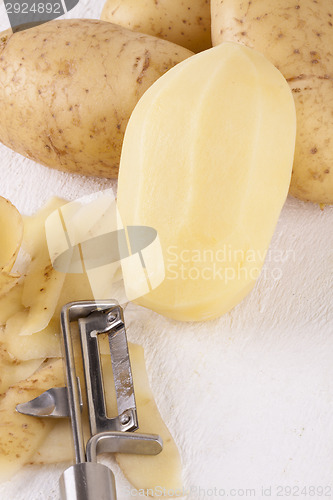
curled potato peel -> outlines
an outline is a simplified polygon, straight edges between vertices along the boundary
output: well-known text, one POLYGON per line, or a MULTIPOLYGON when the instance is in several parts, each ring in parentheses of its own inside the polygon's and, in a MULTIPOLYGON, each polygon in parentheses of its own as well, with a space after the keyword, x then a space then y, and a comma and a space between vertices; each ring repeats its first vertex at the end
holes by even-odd
POLYGON ((23 221, 21 216, 18 211, 10 201, 2 197, 0 197, 0 251, 0 298, 8 293, 18 282, 20 275, 16 273, 11 272, 21 245, 23 234, 23 221))
POLYGON ((23 221, 21 215, 13 204, 8 200, 0 196, 0 228, 1 234, 0 257, 0 273, 9 273, 13 266, 23 239, 23 221))
MULTIPOLYGON (((52 419, 39 419, 20 414, 15 411, 16 404, 30 400, 51 387, 64 385, 64 371, 61 356, 59 316, 62 306, 74 300, 94 299, 87 274, 70 274, 60 273, 50 268, 45 277, 45 268, 51 266, 44 231, 45 220, 51 212, 64 204, 63 200, 53 199, 35 216, 24 218, 25 234, 23 241, 24 250, 30 255, 30 262, 27 267, 27 275, 7 293, 0 297, 0 415, 2 423, 0 427, 0 481, 8 480, 25 464, 55 463, 73 460, 72 447, 67 444, 71 440, 70 423, 62 421, 58 424, 52 419)), ((164 451, 156 457, 140 457, 120 456, 116 457, 124 474, 136 488, 154 488, 162 483, 168 489, 181 489, 181 470, 179 452, 159 413, 149 386, 143 355, 143 349, 139 346, 129 344, 141 431, 160 434, 164 442, 164 451)), ((112 371, 109 354, 108 338, 101 339, 100 348, 102 359, 108 408, 116 408, 112 371)), ((81 349, 76 338, 75 325, 73 325, 74 349, 81 349)), ((78 373, 82 379, 82 370, 79 366, 78 373)), ((84 427, 88 429, 87 419, 84 427)), ((101 218, 105 215, 102 209, 101 218)))

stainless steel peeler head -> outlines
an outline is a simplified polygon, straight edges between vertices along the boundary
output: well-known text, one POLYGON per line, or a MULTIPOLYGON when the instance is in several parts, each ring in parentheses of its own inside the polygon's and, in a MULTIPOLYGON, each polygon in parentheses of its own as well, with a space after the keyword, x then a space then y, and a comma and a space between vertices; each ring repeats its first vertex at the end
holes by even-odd
POLYGON ((98 498, 116 500, 116 490, 112 471, 103 465, 97 463, 98 454, 102 452, 112 452, 142 454, 157 454, 162 451, 163 443, 159 436, 134 433, 138 426, 137 412, 123 311, 117 301, 81 301, 70 303, 63 307, 61 314, 61 324, 67 384, 65 388, 50 389, 34 400, 16 407, 19 412, 38 417, 70 417, 72 429, 76 464, 67 470, 61 477, 60 486, 62 498, 68 500, 90 500, 98 498), (98 339, 99 334, 107 334, 108 338, 116 393, 118 416, 113 418, 107 416, 106 404, 98 339), (80 383, 76 372, 71 327, 72 322, 78 322, 91 436, 86 448, 82 426, 82 401, 80 383))

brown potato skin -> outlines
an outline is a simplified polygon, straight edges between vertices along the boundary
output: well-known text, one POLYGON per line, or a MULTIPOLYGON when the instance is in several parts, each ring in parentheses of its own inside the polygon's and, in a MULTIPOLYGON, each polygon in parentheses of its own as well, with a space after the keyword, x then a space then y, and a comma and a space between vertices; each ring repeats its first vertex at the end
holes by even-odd
POLYGON ((114 23, 135 31, 148 34, 167 40, 185 47, 195 52, 199 52, 207 49, 211 47, 211 31, 210 0, 106 0, 100 19, 114 23))
POLYGON ((288 0, 211 0, 212 26, 212 37, 214 45, 227 41, 234 41, 256 49, 264 54, 282 73, 288 82, 294 95, 297 117, 297 132, 295 156, 290 190, 290 194, 302 200, 323 204, 333 204, 333 15, 333 1, 304 0, 300 1, 288 0))
POLYGON ((57 20, 14 34, 6 32, 0 35, 0 141, 15 151, 41 164, 63 171, 110 178, 117 178, 121 148, 126 125, 133 109, 144 92, 164 73, 179 62, 193 55, 190 51, 164 40, 134 32, 107 22, 95 20, 57 20))

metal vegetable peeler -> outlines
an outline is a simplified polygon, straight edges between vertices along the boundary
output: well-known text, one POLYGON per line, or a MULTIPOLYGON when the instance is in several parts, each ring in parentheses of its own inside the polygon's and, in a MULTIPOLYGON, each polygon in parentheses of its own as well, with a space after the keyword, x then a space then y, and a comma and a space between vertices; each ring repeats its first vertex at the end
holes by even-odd
POLYGON ((61 325, 66 371, 67 387, 50 389, 29 402, 17 405, 17 411, 30 416, 59 418, 70 417, 75 451, 75 464, 66 470, 60 479, 61 500, 117 500, 114 476, 110 468, 97 462, 98 455, 104 452, 155 455, 161 452, 163 446, 161 438, 157 435, 141 434, 134 432, 138 427, 137 411, 122 307, 115 301, 82 301, 70 303, 63 307, 61 314, 61 325), (100 355, 97 335, 108 333, 108 337, 116 392, 118 416, 114 418, 108 418, 106 408, 100 355), (80 383, 76 373, 71 328, 71 322, 78 322, 85 380, 85 386, 91 436, 86 445, 83 434, 81 412, 83 407, 80 383))

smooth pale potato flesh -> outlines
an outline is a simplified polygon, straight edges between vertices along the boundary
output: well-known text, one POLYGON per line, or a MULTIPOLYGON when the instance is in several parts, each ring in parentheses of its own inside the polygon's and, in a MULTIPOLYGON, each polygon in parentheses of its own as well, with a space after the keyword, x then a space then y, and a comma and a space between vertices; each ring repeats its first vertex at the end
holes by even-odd
POLYGON ((17 33, 0 35, 0 141, 15 151, 39 163, 64 171, 111 178, 117 176, 123 136, 128 119, 137 102, 148 87, 172 66, 192 55, 191 51, 167 41, 134 32, 113 24, 96 20, 57 20, 17 33))
POLYGON ((120 25, 131 30, 155 36, 169 41, 185 47, 195 52, 199 52, 211 47, 211 33, 210 4, 209 0, 107 0, 102 11, 101 20, 108 21, 120 25))
POLYGON ((294 150, 296 121, 294 102, 288 85, 279 71, 258 52, 238 44, 226 43, 197 55, 173 68, 149 89, 137 105, 131 117, 125 136, 121 161, 118 192, 118 206, 124 225, 147 225, 156 229, 163 249, 166 277, 162 284, 137 300, 139 304, 165 315, 180 320, 201 320, 214 318, 228 311, 244 298, 254 285, 259 273, 289 187, 294 150))
POLYGON ((297 133, 295 157, 290 192, 294 196, 303 200, 326 204, 333 203, 333 57, 331 49, 333 45, 333 8, 330 2, 316 2, 309 0, 298 2, 291 0, 257 0, 253 2, 228 0, 211 0, 212 16, 212 37, 214 45, 227 41, 239 42, 260 51, 280 70, 287 80, 293 93, 297 115, 297 133))

